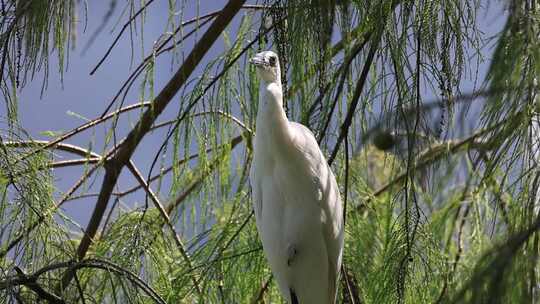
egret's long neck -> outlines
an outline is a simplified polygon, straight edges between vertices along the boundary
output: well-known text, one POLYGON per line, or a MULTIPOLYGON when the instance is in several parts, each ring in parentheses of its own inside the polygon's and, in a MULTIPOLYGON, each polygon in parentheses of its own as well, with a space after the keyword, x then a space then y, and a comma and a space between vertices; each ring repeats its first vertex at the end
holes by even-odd
POLYGON ((263 133, 267 136, 272 136, 276 140, 287 139, 289 135, 288 124, 288 120, 285 112, 283 108, 283 96, 281 83, 277 82, 271 82, 273 83, 264 84, 262 90, 262 98, 260 98, 259 103, 257 117, 257 132, 261 134, 263 133))

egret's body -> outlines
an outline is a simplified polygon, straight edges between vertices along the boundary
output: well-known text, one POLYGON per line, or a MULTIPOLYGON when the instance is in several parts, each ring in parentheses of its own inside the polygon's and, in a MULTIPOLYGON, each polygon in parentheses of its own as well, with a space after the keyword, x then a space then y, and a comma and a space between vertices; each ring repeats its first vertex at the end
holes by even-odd
POLYGON ((337 279, 339 274, 343 244, 342 206, 337 183, 313 135, 306 127, 293 122, 289 122, 283 109, 282 93, 277 56, 272 52, 261 52, 250 61, 257 65, 264 84, 257 115, 257 128, 254 144, 254 156, 250 175, 257 226, 266 257, 279 287, 286 299, 291 303, 329 304, 335 301, 337 279))

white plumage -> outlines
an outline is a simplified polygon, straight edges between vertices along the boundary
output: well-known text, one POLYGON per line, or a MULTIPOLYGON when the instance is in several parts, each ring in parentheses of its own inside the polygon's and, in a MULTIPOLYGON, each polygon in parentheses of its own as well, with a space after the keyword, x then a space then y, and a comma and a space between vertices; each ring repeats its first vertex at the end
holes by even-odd
POLYGON ((250 177, 257 228, 263 244, 264 252, 279 288, 289 303, 314 304, 327 304, 335 302, 337 285, 343 248, 343 231, 342 205, 337 182, 312 133, 303 125, 293 122, 289 122, 283 109, 283 101, 279 62, 276 54, 270 51, 257 53, 249 62, 257 66, 258 73, 262 80, 262 92, 258 108, 253 160, 250 177))

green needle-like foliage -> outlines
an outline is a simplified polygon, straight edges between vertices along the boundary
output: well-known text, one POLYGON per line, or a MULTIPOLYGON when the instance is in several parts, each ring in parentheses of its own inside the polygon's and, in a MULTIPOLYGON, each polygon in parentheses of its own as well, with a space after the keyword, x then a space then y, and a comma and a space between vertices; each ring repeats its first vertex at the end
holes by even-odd
POLYGON ((0 303, 283 303, 265 259, 253 218, 249 181, 260 81, 247 59, 259 50, 273 49, 279 53, 284 74, 286 109, 290 119, 304 123, 313 130, 336 175, 346 207, 346 237, 337 303, 535 303, 539 301, 540 155, 540 123, 538 98, 540 9, 534 0, 517 0, 498 4, 485 0, 408 1, 270 0, 253 3, 231 0, 219 15, 197 1, 168 0, 165 13, 159 11, 158 1, 106 1, 108 9, 104 21, 86 20, 86 10, 100 4, 89 1, 0 1, 0 83, 5 110, 0 138, 0 303), (44 142, 27 135, 18 114, 19 95, 30 81, 41 81, 45 97, 49 75, 70 73, 67 57, 82 22, 103 22, 91 38, 113 41, 93 70, 106 69, 111 54, 127 50, 133 63, 99 117, 60 133, 52 120, 49 130, 37 130, 50 138, 44 142), (154 13, 167 17, 161 36, 152 38, 144 29, 154 13), (66 211, 81 200, 93 210, 81 221, 66 211), (81 169, 68 178, 71 188, 61 186, 59 171, 66 167, 81 169), (505 23, 485 25, 494 5, 505 23), (111 38, 104 29, 111 17, 117 18, 111 38), (171 75, 172 84, 159 83, 157 75, 171 75), (199 16, 188 16, 188 6, 199 16), (209 48, 218 56, 204 54, 209 48), (490 25, 495 34, 485 32, 490 25))

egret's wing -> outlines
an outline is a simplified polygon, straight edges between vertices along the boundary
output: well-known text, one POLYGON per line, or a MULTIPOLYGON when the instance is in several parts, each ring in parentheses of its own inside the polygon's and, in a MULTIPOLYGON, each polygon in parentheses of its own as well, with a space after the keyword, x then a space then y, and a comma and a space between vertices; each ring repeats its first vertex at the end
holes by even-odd
POLYGON ((262 215, 262 194, 258 176, 256 174, 256 168, 257 164, 253 163, 250 172, 250 179, 252 194, 252 201, 256 219, 257 224, 259 223, 262 215))
POLYGON ((340 270, 343 244, 343 220, 342 205, 338 186, 335 178, 322 153, 312 132, 306 127, 297 123, 291 122, 290 126, 293 144, 305 155, 311 169, 312 177, 315 182, 316 191, 320 193, 319 197, 322 210, 322 232, 327 250, 329 271, 330 294, 335 295, 336 282, 338 274, 340 270))
POLYGON ((329 282, 332 282, 330 287, 332 295, 336 296, 335 289, 337 286, 337 282, 341 265, 344 236, 343 217, 342 204, 338 186, 335 178, 331 170, 327 164, 327 169, 328 171, 323 198, 324 202, 322 205, 324 209, 324 213, 327 215, 327 219, 323 228, 323 233, 328 252, 329 262, 329 282))

